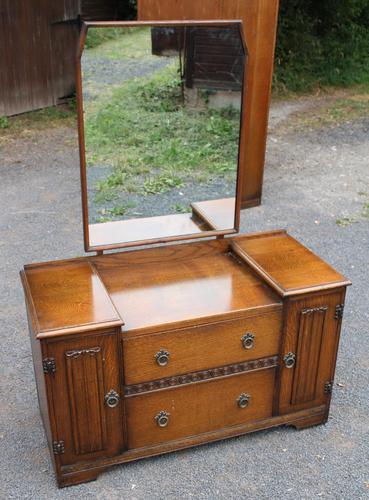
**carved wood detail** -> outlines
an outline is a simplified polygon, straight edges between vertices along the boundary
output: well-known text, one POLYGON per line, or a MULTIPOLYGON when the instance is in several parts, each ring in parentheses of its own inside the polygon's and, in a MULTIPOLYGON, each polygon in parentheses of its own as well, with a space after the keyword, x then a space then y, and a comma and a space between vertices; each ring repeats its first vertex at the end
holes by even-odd
POLYGON ((73 430, 73 441, 76 455, 78 455, 100 451, 106 448, 107 444, 107 428, 104 404, 104 386, 103 353, 101 347, 82 350, 68 351, 65 353, 66 359, 68 390, 69 388, 69 399, 71 414, 71 427, 73 430))
POLYGON ((297 361, 293 382, 291 400, 291 404, 299 404, 312 401, 316 398, 317 380, 321 349, 323 340, 326 314, 328 307, 323 305, 322 307, 308 308, 301 310, 300 316, 296 359, 297 361))
POLYGON ((256 360, 241 362, 236 364, 228 365, 223 367, 194 372, 187 374, 169 377, 144 383, 126 386, 124 391, 126 396, 172 387, 180 385, 203 381, 228 375, 277 366, 278 362, 278 356, 274 356, 272 357, 256 360))

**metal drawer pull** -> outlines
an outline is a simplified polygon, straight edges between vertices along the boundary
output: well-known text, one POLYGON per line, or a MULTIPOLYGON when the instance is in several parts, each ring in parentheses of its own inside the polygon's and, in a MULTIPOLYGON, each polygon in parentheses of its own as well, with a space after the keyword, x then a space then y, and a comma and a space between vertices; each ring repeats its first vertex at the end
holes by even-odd
POLYGON ((162 350, 156 353, 155 358, 158 365, 162 367, 167 365, 169 363, 169 359, 170 353, 162 349, 162 350))
POLYGON ((105 402, 109 408, 115 408, 118 404, 120 400, 120 396, 119 395, 116 391, 112 390, 110 392, 105 395, 105 402))
POLYGON ((162 411, 154 417, 159 427, 163 428, 167 426, 169 422, 169 418, 170 414, 165 411, 162 411))
POLYGON ((249 350, 253 348, 254 347, 255 337, 253 334, 248 332, 241 338, 242 344, 244 349, 249 350))
POLYGON ((294 367, 296 362, 296 356, 295 354, 290 352, 284 356, 283 360, 286 368, 290 369, 294 367))
POLYGON ((251 396, 248 394, 243 393, 243 394, 240 395, 237 400, 238 406, 242 409, 248 407, 251 400, 251 396))

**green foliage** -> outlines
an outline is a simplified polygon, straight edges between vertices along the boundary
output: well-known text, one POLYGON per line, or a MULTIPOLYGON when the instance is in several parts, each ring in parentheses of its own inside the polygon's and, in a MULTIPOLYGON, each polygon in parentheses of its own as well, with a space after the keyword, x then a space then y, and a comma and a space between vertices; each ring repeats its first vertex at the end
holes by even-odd
POLYGON ((129 20, 133 20, 137 18, 137 0, 119 0, 118 3, 118 9, 119 19, 129 20))
POLYGON ((177 213, 191 213, 192 210, 190 206, 188 206, 181 204, 177 203, 179 204, 175 204, 172 208, 173 211, 177 213))
POLYGON ((4 116, 0 116, 0 129, 5 129, 9 127, 9 121, 8 117, 4 116))
POLYGON ((144 183, 144 194, 158 194, 166 192, 171 190, 172 188, 181 186, 182 182, 181 178, 175 176, 171 176, 168 174, 147 179, 144 183))
MULTIPOLYGON (((104 43, 110 40, 114 40, 121 37, 125 30, 118 28, 106 28, 102 29, 89 29, 88 34, 86 41, 86 48, 95 48, 104 43)), ((118 19, 125 20, 133 20, 137 19, 137 0, 118 0, 117 15, 118 19)))
POLYGON ((85 47, 89 49, 95 48, 110 40, 114 40, 122 36, 124 32, 124 30, 117 28, 89 28, 85 44, 85 47))
POLYGON ((361 83, 369 83, 369 4, 368 0, 307 0, 282 0, 281 3, 275 62, 274 89, 280 92, 291 91, 300 92, 310 90, 317 86, 344 86, 361 83))

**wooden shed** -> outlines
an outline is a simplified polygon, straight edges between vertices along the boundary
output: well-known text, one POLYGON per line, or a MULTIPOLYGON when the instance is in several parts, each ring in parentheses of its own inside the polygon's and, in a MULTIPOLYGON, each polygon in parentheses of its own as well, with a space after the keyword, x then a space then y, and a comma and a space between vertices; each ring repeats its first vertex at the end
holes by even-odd
POLYGON ((80 18, 104 20, 117 18, 119 11, 119 0, 0 0, 0 116, 4 115, 8 116, 57 104, 74 92, 75 54, 79 34, 80 18))
POLYGON ((174 52, 183 51, 185 84, 187 88, 196 88, 210 90, 226 90, 241 91, 243 78, 244 54, 238 30, 230 28, 209 28, 205 29, 193 28, 156 27, 151 29, 152 47, 152 53, 159 56, 165 56, 174 52))

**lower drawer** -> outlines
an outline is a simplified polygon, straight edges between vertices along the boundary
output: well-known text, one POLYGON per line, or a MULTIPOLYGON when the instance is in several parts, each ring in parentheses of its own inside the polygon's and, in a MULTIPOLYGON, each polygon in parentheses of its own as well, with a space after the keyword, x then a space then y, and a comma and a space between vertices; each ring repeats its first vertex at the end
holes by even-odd
POLYGON ((195 435, 272 416, 272 407, 275 373, 275 368, 233 375, 224 378, 190 384, 171 389, 166 389, 142 395, 131 396, 126 398, 126 411, 128 438, 128 445, 129 449, 138 448, 195 435))

